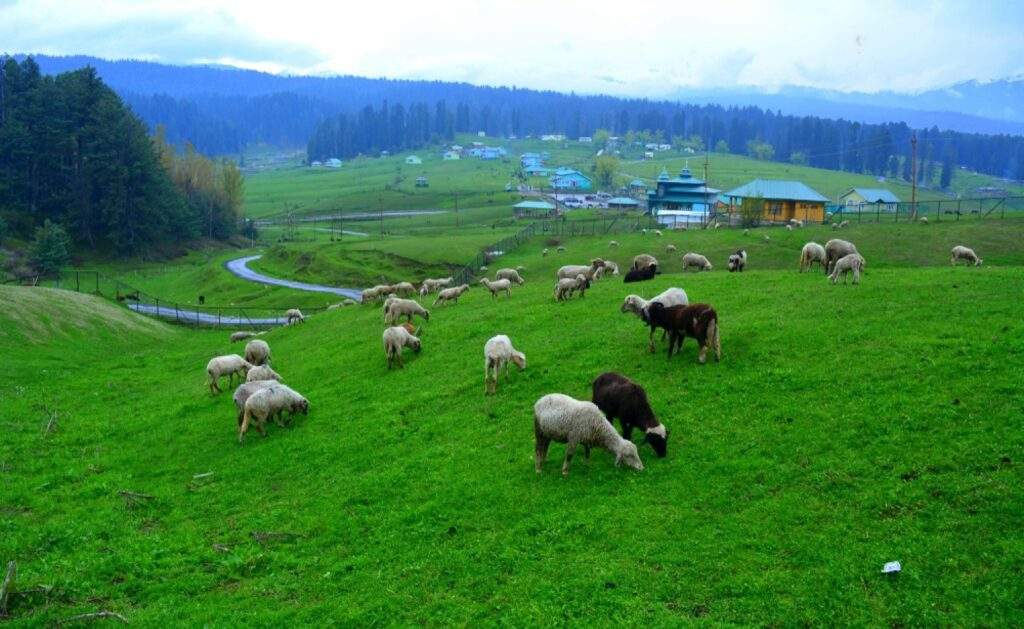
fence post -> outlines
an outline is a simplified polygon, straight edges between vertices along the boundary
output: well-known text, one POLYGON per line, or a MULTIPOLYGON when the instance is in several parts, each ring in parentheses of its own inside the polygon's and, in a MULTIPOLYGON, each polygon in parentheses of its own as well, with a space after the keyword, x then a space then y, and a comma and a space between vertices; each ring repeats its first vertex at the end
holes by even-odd
POLYGON ((75 271, 75 280, 76 280, 75 284, 76 288, 75 287, 76 292, 80 292, 80 276, 79 271, 75 271))

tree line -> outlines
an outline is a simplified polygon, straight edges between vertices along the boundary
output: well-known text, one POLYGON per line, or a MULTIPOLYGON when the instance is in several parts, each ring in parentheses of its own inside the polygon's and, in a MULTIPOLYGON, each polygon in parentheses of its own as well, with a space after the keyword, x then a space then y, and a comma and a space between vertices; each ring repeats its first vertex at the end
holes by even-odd
POLYGON ((62 231, 68 243, 92 250, 120 255, 145 254, 149 248, 202 236, 223 239, 237 233, 242 201, 242 175, 236 166, 227 162, 213 162, 188 147, 182 155, 159 133, 151 139, 144 123, 127 108, 118 96, 89 68, 45 77, 30 57, 20 63, 9 57, 0 60, 0 222, 4 237, 26 241, 43 237, 49 242, 62 243, 62 231))

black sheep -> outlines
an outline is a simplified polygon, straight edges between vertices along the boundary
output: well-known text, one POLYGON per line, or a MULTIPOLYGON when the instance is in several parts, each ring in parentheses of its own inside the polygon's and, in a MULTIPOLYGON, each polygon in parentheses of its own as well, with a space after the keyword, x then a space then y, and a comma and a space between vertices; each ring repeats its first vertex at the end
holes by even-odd
POLYGON ((649 280, 654 278, 657 272, 657 265, 651 265, 643 269, 634 269, 627 272, 624 278, 624 283, 636 282, 649 280))
POLYGON ((618 418, 622 426, 622 437, 630 441, 633 428, 644 430, 646 442, 650 444, 659 458, 666 456, 668 434, 663 424, 659 422, 651 408, 644 390, 640 385, 617 373, 607 372, 597 377, 592 384, 592 401, 605 415, 609 422, 614 423, 613 419, 618 418))
POLYGON ((653 302, 647 309, 647 320, 653 332, 655 327, 662 327, 669 335, 668 357, 671 358, 673 351, 679 349, 687 335, 696 339, 700 348, 699 359, 700 363, 705 363, 707 350, 710 346, 714 346, 716 361, 720 360, 720 345, 719 330, 716 311, 708 304, 693 304, 686 306, 679 305, 666 308, 661 302, 653 302))

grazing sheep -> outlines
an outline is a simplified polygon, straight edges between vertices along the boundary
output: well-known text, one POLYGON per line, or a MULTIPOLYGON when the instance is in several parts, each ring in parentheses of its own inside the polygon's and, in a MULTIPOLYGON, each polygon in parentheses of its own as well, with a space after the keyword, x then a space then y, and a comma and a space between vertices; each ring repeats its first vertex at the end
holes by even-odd
POLYGON ((403 281, 398 283, 394 285, 394 294, 404 297, 411 295, 416 292, 416 290, 413 284, 407 281, 403 281))
POLYGON ((609 422, 614 425, 614 419, 618 418, 622 428, 622 437, 627 440, 631 440, 633 428, 640 428, 645 434, 645 441, 650 444, 660 459, 666 456, 668 434, 664 425, 658 420, 650 406, 646 393, 642 386, 626 377, 614 372, 606 372, 597 377, 592 384, 592 401, 604 414, 609 422))
POLYGON ((666 307, 659 303, 652 303, 647 310, 648 322, 652 329, 656 326, 665 329, 669 335, 669 344, 668 357, 671 358, 674 350, 680 348, 687 335, 696 339, 700 347, 699 362, 703 364, 706 360, 706 354, 709 347, 714 346, 716 362, 721 358, 719 330, 716 311, 709 304, 700 304, 666 307))
POLYGON ((642 230, 641 228, 641 233, 645 235, 648 233, 648 229, 644 228, 642 230))
POLYGON ((271 380, 281 382, 282 380, 279 374, 277 374, 269 365, 259 365, 251 368, 246 375, 246 382, 264 381, 271 380))
POLYGON ((386 304, 384 314, 384 323, 390 325, 398 320, 405 315, 410 323, 414 315, 418 315, 426 321, 429 321, 430 315, 429 311, 422 307, 419 303, 414 300, 391 297, 386 304))
POLYGON ((653 232, 656 236, 660 236, 659 237, 663 235, 661 230, 657 229, 653 232))
POLYGON ((239 342, 256 336, 256 333, 252 332, 242 331, 238 331, 230 334, 230 342, 239 342))
POLYGON ((559 268, 556 274, 557 279, 574 278, 580 274, 586 275, 589 279, 593 278, 598 269, 602 268, 605 263, 603 259, 599 258, 595 258, 591 262, 589 266, 585 265, 565 265, 559 268))
POLYGON ((847 281, 847 274, 852 272, 853 276, 853 284, 859 284, 861 273, 865 265, 865 260, 859 253, 851 253, 841 258, 835 262, 832 274, 830 275, 831 283, 836 284, 839 276, 842 275, 844 280, 844 285, 847 281))
POLYGON ((496 335, 487 341, 484 348, 485 363, 485 394, 495 394, 500 371, 504 368, 507 379, 510 362, 516 364, 522 372, 526 367, 526 357, 522 352, 515 350, 508 336, 504 335, 496 335))
POLYGON ((564 246, 558 246, 556 249, 556 251, 561 253, 566 251, 566 247, 564 246))
POLYGON ((850 221, 848 220, 842 220, 844 221, 840 222, 838 226, 840 229, 848 227, 850 225, 850 221))
POLYGON ((743 235, 745 236, 749 235, 749 229, 744 229, 743 231, 743 235))
POLYGON ((721 225, 720 223, 716 221, 713 226, 713 229, 718 229, 722 226, 721 225))
POLYGON ((330 311, 333 310, 341 308, 344 305, 340 302, 332 304, 330 304, 327 306, 326 310, 330 311))
POLYGON ((382 337, 386 358, 387 369, 391 369, 394 362, 401 368, 404 367, 402 356, 402 349, 407 346, 412 348, 415 353, 419 353, 421 349, 421 342, 419 338, 413 335, 405 328, 401 326, 396 326, 385 329, 382 337))
POLYGON ((285 385, 276 383, 268 387, 254 392, 245 402, 242 422, 239 428, 239 443, 243 443, 245 435, 250 424, 254 424, 262 436, 267 436, 264 427, 266 420, 270 417, 276 417, 277 424, 284 425, 280 418, 281 414, 286 411, 291 415, 300 412, 304 415, 308 415, 309 403, 304 397, 285 385))
POLYGON ((657 274, 657 265, 652 265, 642 269, 633 269, 627 272, 624 278, 624 283, 631 283, 650 280, 654 278, 657 274))
POLYGON ((730 255, 728 259, 727 267, 730 272, 741 272, 744 270, 747 260, 747 254, 745 250, 741 249, 730 255))
POLYGON ((618 241, 614 240, 613 240, 609 242, 609 247, 612 248, 617 248, 620 246, 618 241))
POLYGON ((361 292, 361 303, 367 304, 374 300, 378 297, 378 287, 371 288, 365 289, 361 292))
POLYGON ((578 444, 584 445, 585 458, 589 461, 591 447, 601 447, 615 454, 615 466, 623 464, 637 470, 644 470, 635 444, 621 437, 596 405, 591 402, 577 400, 565 395, 556 393, 543 396, 534 404, 535 452, 535 470, 540 475, 551 441, 566 443, 566 453, 562 468, 563 477, 568 475, 570 464, 578 444))
POLYGON ((422 284, 420 290, 420 295, 423 296, 446 287, 450 287, 454 280, 452 276, 447 278, 425 279, 422 284))
POLYGON ((246 400, 258 391, 270 387, 276 383, 272 380, 259 380, 240 384, 236 389, 233 395, 233 401, 237 410, 237 425, 241 426, 244 414, 244 407, 246 400))
POLYGON ((457 303, 458 298, 470 288, 468 284, 464 284, 459 286, 444 289, 440 291, 437 298, 433 304, 435 306, 440 304, 445 305, 450 302, 457 303))
POLYGON ((826 242, 825 249, 826 256, 825 265, 825 274, 828 275, 832 273, 832 268, 836 261, 843 257, 852 253, 859 253, 855 245, 847 241, 839 239, 832 239, 826 242))
POLYGON ((654 256, 647 254, 640 254, 634 257, 632 265, 632 269, 640 270, 652 266, 656 266, 659 264, 657 260, 654 256))
POLYGON ((299 309, 293 309, 289 309, 285 312, 286 324, 291 325, 296 322, 300 323, 304 323, 305 318, 299 309))
POLYGON ((542 257, 546 257, 550 251, 546 248, 545 247, 542 251, 542 257))
POLYGON ((236 354, 215 357, 209 361, 206 368, 206 372, 208 376, 208 385, 212 394, 216 394, 221 392, 219 385, 219 379, 224 376, 229 376, 229 387, 237 374, 240 380, 244 377, 253 366, 252 364, 236 354))
POLYGON ((484 273, 485 273, 489 270, 487 266, 482 266, 480 267, 479 268, 479 272, 484 273))
POLYGON ((799 269, 801 273, 809 270, 811 265, 816 262, 821 266, 826 265, 826 252, 824 247, 817 243, 812 241, 805 244, 801 251, 799 269))
POLYGON ((580 274, 573 278, 565 278, 559 279, 554 288, 554 296, 557 302, 571 298, 574 292, 578 290, 582 299, 586 289, 590 287, 590 280, 584 274, 580 274))
MULTIPOLYGON (((620 309, 622 313, 631 312, 640 318, 644 323, 648 324, 647 310, 650 304, 656 302, 660 303, 667 307, 679 305, 688 305, 688 297, 683 289, 674 287, 666 290, 648 301, 637 295, 627 295, 620 309)), ((655 350, 653 338, 655 330, 651 328, 649 338, 649 349, 652 354, 655 350)))
POLYGON ((673 244, 670 244, 666 246, 666 253, 672 253, 677 251, 677 247, 673 244))
POLYGON ((837 223, 832 223, 831 226, 831 228, 833 231, 838 230, 839 226, 839 224, 837 223))
POLYGON ((923 216, 919 218, 918 221, 923 224, 928 224, 929 222, 928 218, 925 216, 923 216))
POLYGON ((972 264, 975 266, 981 266, 983 262, 972 249, 962 245, 957 245, 951 249, 951 264, 955 266, 958 260, 965 260, 969 265, 972 264))
POLYGON ((789 224, 788 224, 785 226, 788 231, 792 231, 793 229, 793 225, 789 224))
POLYGON ((601 274, 607 273, 611 273, 613 275, 619 275, 619 267, 616 262, 606 260, 601 270, 601 274))
POLYGON ((270 347, 265 341, 258 339, 253 339, 245 346, 245 360, 253 365, 257 365, 270 364, 270 347))
POLYGON ((516 269, 506 268, 498 270, 495 275, 496 279, 507 279, 518 285, 523 285, 524 280, 516 269))
POLYGON ((709 260, 703 255, 693 252, 689 252, 682 257, 683 272, 686 272, 689 268, 694 267, 699 271, 711 271, 713 268, 709 260))
POLYGON ((791 218, 790 220, 789 218, 788 224, 793 227, 802 228, 804 225, 803 221, 795 218, 791 218))
POLYGON ((499 292, 504 291, 509 298, 511 295, 511 281, 507 279, 492 281, 485 277, 480 279, 479 283, 485 286, 492 294, 492 298, 496 298, 499 292))
POLYGON ((763 236, 763 241, 767 243, 768 242, 770 242, 770 236, 766 234, 764 235, 763 236))

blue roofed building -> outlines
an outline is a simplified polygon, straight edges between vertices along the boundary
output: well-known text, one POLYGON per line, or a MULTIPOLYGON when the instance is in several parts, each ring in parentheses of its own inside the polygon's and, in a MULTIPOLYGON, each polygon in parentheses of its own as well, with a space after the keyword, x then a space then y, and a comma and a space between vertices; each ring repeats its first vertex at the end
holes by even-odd
POLYGON ((792 219, 814 222, 824 222, 825 208, 828 199, 802 182, 797 181, 757 179, 725 193, 731 208, 741 207, 744 199, 753 198, 763 200, 762 220, 778 222, 786 222, 792 219))
POLYGON ((554 174, 550 177, 549 181, 552 187, 559 190, 589 190, 592 186, 592 180, 578 171, 570 168, 562 167, 555 170, 554 174))
POLYGON ((654 189, 647 193, 648 211, 663 224, 674 227, 677 223, 704 222, 713 211, 720 190, 708 187, 705 181, 694 177, 689 169, 684 167, 676 178, 672 178, 665 169, 657 178, 654 189))
POLYGON ((887 189, 862 188, 854 187, 839 197, 839 203, 849 208, 859 208, 867 206, 874 208, 884 209, 886 211, 896 211, 900 200, 896 195, 887 189))

